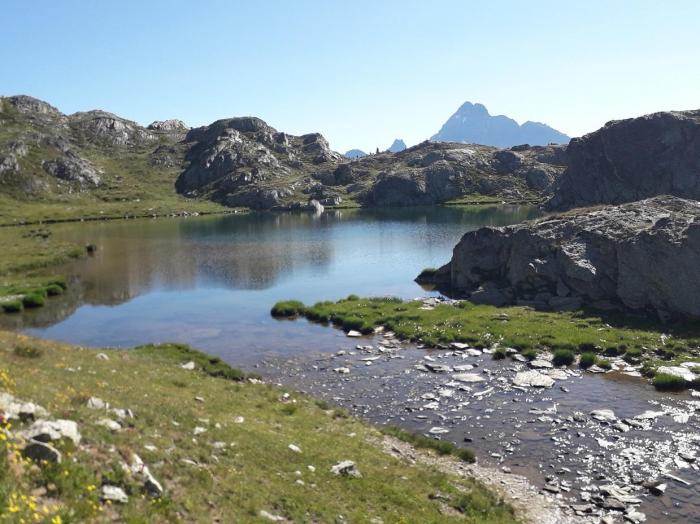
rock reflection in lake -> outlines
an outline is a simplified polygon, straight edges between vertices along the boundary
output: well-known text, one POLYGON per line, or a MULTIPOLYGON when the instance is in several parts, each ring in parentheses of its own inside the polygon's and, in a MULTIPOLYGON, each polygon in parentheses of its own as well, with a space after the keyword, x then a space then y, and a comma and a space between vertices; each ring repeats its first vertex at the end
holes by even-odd
POLYGON ((423 267, 440 264, 447 260, 455 243, 466 231, 485 225, 505 225, 536 216, 539 211, 529 206, 479 206, 344 210, 332 211, 320 215, 283 213, 259 213, 173 219, 139 220, 57 225, 50 227, 56 237, 83 244, 91 243, 97 246, 95 254, 60 270, 71 280, 67 294, 38 310, 0 319, 3 325, 44 337, 91 345, 126 346, 156 341, 173 340, 189 343, 239 365, 255 363, 264 352, 296 353, 306 351, 310 335, 316 348, 324 346, 325 335, 320 328, 276 324, 269 317, 269 309, 277 300, 295 298, 310 302, 340 298, 351 293, 408 297, 427 294, 412 280, 423 267))

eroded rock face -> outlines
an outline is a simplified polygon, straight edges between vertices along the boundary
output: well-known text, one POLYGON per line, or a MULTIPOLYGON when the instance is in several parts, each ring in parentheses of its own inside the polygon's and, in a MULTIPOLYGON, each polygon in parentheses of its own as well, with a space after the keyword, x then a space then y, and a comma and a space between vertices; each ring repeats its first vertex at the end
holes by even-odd
POLYGON ((524 146, 503 150, 487 146, 425 142, 394 155, 382 162, 384 155, 374 155, 366 157, 352 163, 351 174, 334 172, 336 184, 341 174, 346 180, 354 174, 370 173, 374 170, 381 170, 362 198, 363 203, 370 205, 428 205, 443 202, 472 194, 491 195, 515 200, 532 198, 547 193, 553 183, 564 169, 565 156, 563 146, 530 147, 524 146))
POLYGON ((451 262, 438 271, 436 280, 468 296, 473 294, 484 304, 491 296, 497 304, 514 303, 545 309, 563 309, 579 307, 583 303, 594 307, 653 311, 663 318, 674 316, 700 318, 700 216, 700 202, 665 196, 627 204, 582 211, 502 228, 484 228, 465 234, 455 248, 451 262))
POLYGON ((144 145, 157 141, 157 136, 136 123, 104 111, 96 110, 82 113, 76 113, 69 116, 70 125, 76 132, 80 133, 89 141, 113 146, 144 145))
POLYGON ((664 194, 700 200, 700 110, 676 112, 661 112, 630 119, 610 122, 600 129, 583 137, 572 139, 567 149, 569 166, 554 188, 554 195, 547 204, 550 209, 559 210, 601 204, 625 203, 664 194))

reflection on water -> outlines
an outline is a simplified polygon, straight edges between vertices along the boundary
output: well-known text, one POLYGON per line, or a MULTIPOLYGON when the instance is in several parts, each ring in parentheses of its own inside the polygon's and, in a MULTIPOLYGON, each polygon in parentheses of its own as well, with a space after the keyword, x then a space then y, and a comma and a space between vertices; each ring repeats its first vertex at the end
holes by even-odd
POLYGON ((174 340, 190 343, 239 364, 258 362, 262 352, 297 352, 333 337, 322 329, 300 323, 273 323, 268 312, 274 301, 293 297, 309 302, 343 297, 351 293, 409 297, 426 294, 412 281, 423 267, 445 264, 461 234, 484 225, 506 225, 537 216, 535 208, 523 206, 458 208, 416 208, 336 211, 320 215, 263 213, 166 220, 143 220, 55 226, 54 235, 71 241, 97 244, 95 255, 63 269, 72 281, 68 293, 44 308, 13 317, 5 316, 1 321, 40 336, 89 345, 126 346, 155 341, 174 340), (319 338, 308 338, 314 332, 319 338))

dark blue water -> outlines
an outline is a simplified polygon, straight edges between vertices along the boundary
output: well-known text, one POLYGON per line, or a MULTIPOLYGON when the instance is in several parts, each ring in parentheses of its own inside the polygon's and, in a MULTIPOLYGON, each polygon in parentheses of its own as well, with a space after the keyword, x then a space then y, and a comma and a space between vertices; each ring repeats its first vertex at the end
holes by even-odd
POLYGON ((277 300, 293 298, 309 302, 338 299, 352 293, 360 295, 393 295, 408 298, 428 294, 412 280, 425 267, 441 265, 450 259, 452 248, 464 233, 484 225, 504 225, 522 221, 538 214, 532 207, 496 207, 391 209, 387 210, 343 210, 318 216, 271 213, 178 219, 140 220, 56 226, 54 235, 71 241, 97 244, 96 255, 64 268, 72 279, 69 294, 46 307, 13 320, 29 334, 86 345, 123 347, 158 341, 181 341, 220 356, 237 365, 249 365, 267 354, 286 354, 337 346, 338 332, 302 322, 278 322, 269 317, 269 310, 277 300))

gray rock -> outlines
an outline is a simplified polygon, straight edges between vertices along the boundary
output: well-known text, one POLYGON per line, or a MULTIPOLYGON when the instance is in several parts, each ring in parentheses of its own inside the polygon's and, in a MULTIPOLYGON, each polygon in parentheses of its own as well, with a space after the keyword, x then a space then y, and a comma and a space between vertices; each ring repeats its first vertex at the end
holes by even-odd
POLYGON ((535 370, 530 370, 528 371, 518 372, 513 380, 513 384, 516 386, 525 387, 536 387, 551 388, 555 382, 552 378, 535 370))
POLYGON ((109 501, 124 504, 128 503, 128 496, 122 488, 116 486, 108 485, 103 485, 101 489, 101 501, 109 501))
POLYGON ((330 472, 335 475, 340 476, 352 477, 357 478, 363 477, 353 461, 346 460, 338 463, 332 466, 330 472))
POLYGON ((49 442, 59 440, 66 438, 71 440, 77 446, 81 440, 81 436, 76 422, 69 420, 38 420, 25 430, 18 433, 26 439, 30 440, 32 439, 43 442, 49 442))
POLYGON ((547 204, 548 208, 559 210, 598 204, 616 204, 640 200, 658 195, 672 195, 700 201, 700 180, 699 173, 700 143, 696 138, 700 130, 700 110, 677 112, 661 112, 630 119, 609 122, 603 128, 579 138, 572 139, 567 149, 568 169, 555 184, 554 195, 547 204))
POLYGON ((663 196, 628 204, 581 211, 502 228, 484 228, 465 234, 454 250, 452 260, 438 272, 442 275, 449 275, 449 286, 453 291, 471 293, 489 284, 508 290, 514 301, 540 306, 532 290, 549 290, 552 296, 544 307, 564 306, 568 308, 575 304, 559 302, 555 294, 565 286, 572 297, 589 304, 655 314, 664 319, 670 316, 700 318, 700 279, 696 278, 697 268, 700 264, 700 202, 663 196))

